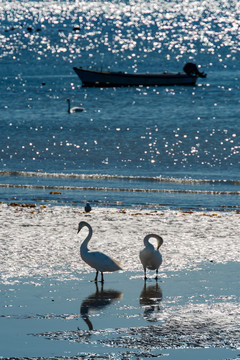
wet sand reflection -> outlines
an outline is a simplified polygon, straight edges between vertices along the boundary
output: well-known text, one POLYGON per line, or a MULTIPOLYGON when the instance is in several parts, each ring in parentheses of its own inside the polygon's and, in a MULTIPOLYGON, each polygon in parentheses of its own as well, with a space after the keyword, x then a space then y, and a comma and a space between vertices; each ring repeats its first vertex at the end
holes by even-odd
POLYGON ((97 282, 96 285, 95 283, 96 289, 95 293, 92 294, 82 301, 80 308, 80 314, 82 318, 86 323, 88 326, 89 330, 93 330, 93 325, 89 317, 89 313, 92 311, 97 311, 106 307, 107 306, 111 305, 114 301, 120 300, 122 297, 122 292, 110 289, 108 290, 104 290, 103 288, 103 284, 101 285, 101 289, 99 290, 97 282))
POLYGON ((155 313, 160 311, 160 307, 159 305, 162 300, 162 291, 160 286, 156 281, 156 284, 147 286, 145 281, 144 286, 140 295, 140 300, 139 298, 140 305, 144 308, 144 312, 143 316, 146 320, 150 322, 157 321, 152 315, 155 313))

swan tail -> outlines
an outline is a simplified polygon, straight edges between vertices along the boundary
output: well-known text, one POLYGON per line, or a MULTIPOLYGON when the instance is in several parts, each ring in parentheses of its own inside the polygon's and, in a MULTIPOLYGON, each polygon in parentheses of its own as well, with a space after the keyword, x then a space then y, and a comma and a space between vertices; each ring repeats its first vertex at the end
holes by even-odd
POLYGON ((117 261, 113 259, 112 259, 117 266, 117 270, 123 270, 121 264, 117 261))

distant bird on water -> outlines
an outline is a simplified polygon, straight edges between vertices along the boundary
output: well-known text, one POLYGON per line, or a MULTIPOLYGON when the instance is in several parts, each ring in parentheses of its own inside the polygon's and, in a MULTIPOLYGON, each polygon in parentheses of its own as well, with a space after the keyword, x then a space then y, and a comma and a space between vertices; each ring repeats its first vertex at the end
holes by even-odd
POLYGON ((162 263, 162 256, 160 252, 159 251, 160 246, 163 244, 163 240, 161 236, 154 234, 149 234, 143 240, 145 247, 144 249, 140 251, 139 256, 144 269, 144 275, 145 281, 147 278, 146 273, 146 269, 152 270, 156 270, 156 281, 158 277, 158 270, 160 266, 162 263), (155 238, 157 241, 157 248, 155 249, 154 247, 149 241, 150 238, 155 238))
POLYGON ((92 228, 87 222, 83 221, 81 221, 78 226, 78 234, 83 227, 87 227, 89 231, 89 232, 86 238, 83 242, 80 247, 80 254, 83 261, 84 261, 90 266, 96 270, 96 276, 94 280, 97 283, 98 273, 101 272, 101 282, 104 283, 103 272, 112 272, 117 271, 122 269, 120 264, 119 263, 103 253, 96 251, 90 251, 87 246, 92 236, 93 232, 92 228))
POLYGON ((91 207, 89 203, 88 202, 85 206, 85 212, 87 212, 87 213, 91 211, 91 207))
POLYGON ((70 100, 69 98, 67 99, 68 105, 68 113, 70 113, 83 112, 84 110, 84 108, 80 107, 75 107, 71 108, 70 104, 70 100))

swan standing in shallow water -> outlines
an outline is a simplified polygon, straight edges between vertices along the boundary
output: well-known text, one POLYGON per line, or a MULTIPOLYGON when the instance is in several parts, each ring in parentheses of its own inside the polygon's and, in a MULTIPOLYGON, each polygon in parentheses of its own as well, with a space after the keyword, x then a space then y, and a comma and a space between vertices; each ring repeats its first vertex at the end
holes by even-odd
POLYGON ((84 110, 84 108, 79 107, 75 107, 71 108, 70 105, 70 100, 69 98, 67 99, 68 105, 68 113, 83 112, 84 110))
POLYGON ((90 266, 96 270, 96 276, 94 280, 97 283, 98 273, 101 272, 101 282, 103 283, 104 281, 103 276, 103 272, 112 272, 117 271, 122 269, 119 263, 103 253, 96 251, 90 251, 87 246, 92 236, 93 230, 92 232, 92 227, 86 222, 83 221, 79 223, 78 228, 78 234, 83 227, 87 227, 89 231, 89 233, 84 241, 80 247, 80 254, 82 259, 90 266))
POLYGON ((159 235, 153 234, 149 234, 143 240, 145 247, 144 249, 140 251, 139 256, 144 269, 144 275, 145 281, 147 278, 146 273, 146 269, 152 270, 156 270, 156 280, 158 277, 158 270, 160 266, 162 263, 162 256, 160 252, 159 251, 160 246, 163 244, 163 239, 159 235), (154 248, 154 247, 149 241, 150 238, 155 238, 157 241, 157 249, 154 248))

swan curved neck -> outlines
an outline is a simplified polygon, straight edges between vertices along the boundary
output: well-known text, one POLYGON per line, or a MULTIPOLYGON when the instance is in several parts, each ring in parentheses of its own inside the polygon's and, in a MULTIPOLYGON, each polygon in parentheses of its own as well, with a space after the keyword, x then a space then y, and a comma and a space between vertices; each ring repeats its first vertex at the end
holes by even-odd
POLYGON ((154 246, 149 242, 149 239, 152 237, 156 237, 152 234, 148 234, 150 235, 145 236, 144 241, 143 241, 145 246, 147 247, 151 246, 150 247, 154 246))
POLYGON ((93 231, 92 230, 91 226, 87 223, 85 223, 81 226, 86 226, 88 228, 89 232, 87 236, 81 245, 80 250, 81 253, 85 251, 89 251, 88 250, 87 246, 92 236, 93 231))
POLYGON ((154 234, 148 234, 144 239, 144 245, 147 247, 153 247, 153 246, 149 241, 150 238, 154 238, 157 240, 158 246, 157 244, 157 249, 159 249, 163 242, 162 238, 158 235, 154 234))

